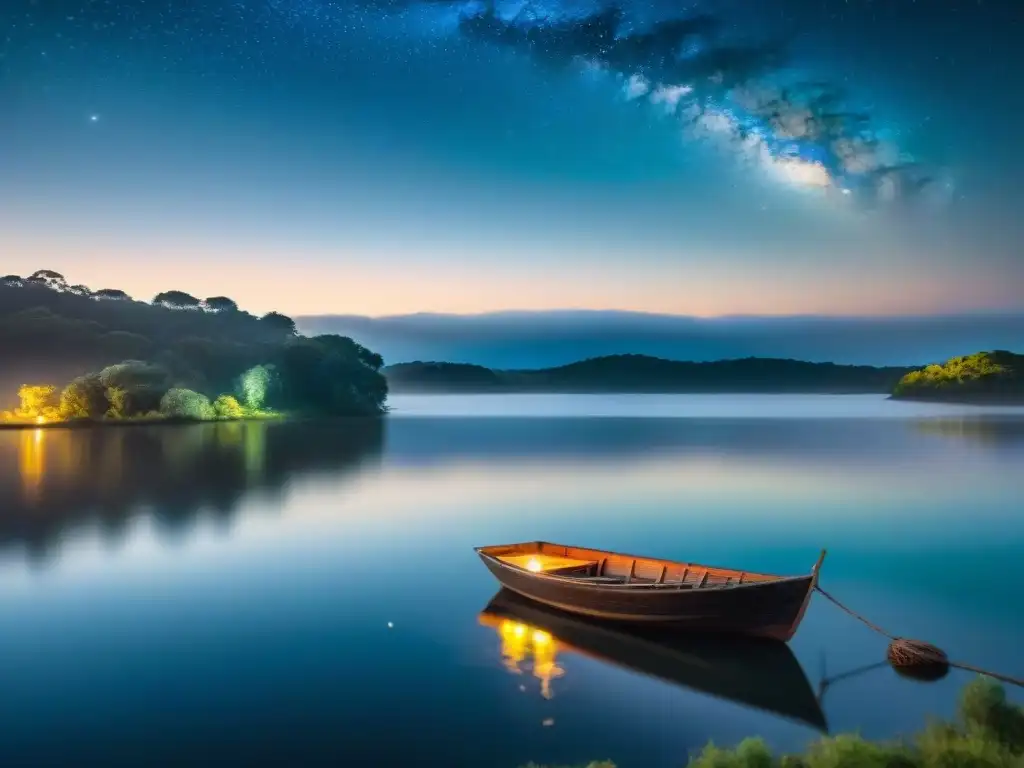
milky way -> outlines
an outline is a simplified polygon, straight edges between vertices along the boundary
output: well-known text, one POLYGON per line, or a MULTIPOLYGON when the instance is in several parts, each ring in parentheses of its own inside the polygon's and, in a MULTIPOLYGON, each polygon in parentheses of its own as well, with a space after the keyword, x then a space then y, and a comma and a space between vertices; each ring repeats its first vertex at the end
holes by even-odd
POLYGON ((417 33, 431 45, 468 45, 467 64, 472 66, 472 46, 500 46, 530 57, 537 65, 605 75, 624 101, 644 101, 660 113, 678 121, 685 140, 706 140, 784 184, 818 191, 836 200, 862 206, 944 201, 953 185, 886 138, 871 113, 853 106, 843 87, 815 78, 806 61, 797 68, 783 39, 757 39, 737 26, 738 6, 726 0, 714 4, 715 16, 694 6, 681 13, 675 3, 599 6, 577 0, 518 2, 427 0, 261 0, 239 0, 229 5, 210 2, 187 6, 124 6, 111 2, 93 4, 88 16, 67 15, 67 26, 90 23, 92 28, 160 45, 167 60, 169 42, 176 38, 208 60, 235 55, 259 64, 281 45, 282 31, 299 31, 306 47, 318 49, 321 56, 358 55, 359 37, 386 38, 414 63, 419 47, 417 33))
POLYGON ((532 8, 526 5, 509 17, 492 5, 478 11, 467 8, 459 29, 467 36, 523 50, 541 61, 566 65, 574 62, 611 73, 622 81, 626 99, 644 98, 679 120, 690 137, 707 137, 722 143, 781 180, 803 187, 816 187, 837 192, 865 204, 903 202, 927 194, 934 200, 943 192, 941 184, 919 164, 879 138, 870 115, 850 109, 841 90, 828 82, 779 81, 787 62, 785 46, 775 41, 725 41, 720 20, 706 14, 665 19, 641 28, 629 24, 629 14, 617 5, 575 17, 523 12, 532 8))
POLYGON ((944 202, 952 192, 951 182, 906 153, 879 130, 871 113, 853 107, 843 87, 808 76, 806 66, 795 68, 783 40, 755 39, 726 32, 735 29, 732 19, 691 9, 685 16, 663 7, 652 21, 650 9, 551 2, 452 2, 448 0, 380 0, 344 10, 336 5, 309 0, 272 0, 271 7, 291 23, 303 24, 323 39, 334 25, 357 18, 367 25, 382 24, 398 16, 417 18, 419 29, 436 38, 457 36, 470 43, 501 46, 523 53, 543 67, 575 68, 592 73, 602 73, 616 83, 623 100, 642 100, 678 122, 686 140, 706 140, 786 185, 816 190, 836 200, 864 207, 944 202))

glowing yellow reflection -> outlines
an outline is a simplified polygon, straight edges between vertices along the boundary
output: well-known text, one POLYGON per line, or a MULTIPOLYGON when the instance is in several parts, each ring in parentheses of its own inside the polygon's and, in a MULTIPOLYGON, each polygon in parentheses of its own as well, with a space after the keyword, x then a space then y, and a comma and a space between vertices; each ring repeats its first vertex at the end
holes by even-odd
POLYGON ((513 674, 522 674, 524 670, 519 665, 525 665, 532 656, 532 674, 541 682, 541 695, 546 699, 550 699, 554 696, 551 686, 551 681, 564 675, 564 670, 557 665, 558 642, 553 636, 546 632, 528 625, 506 619, 501 621, 497 628, 501 643, 501 653, 504 666, 513 674))
POLYGON ((35 501, 39 496, 45 465, 44 430, 37 429, 32 431, 25 430, 21 431, 18 455, 18 469, 24 495, 28 501, 35 501))
POLYGON ((528 571, 535 572, 540 572, 542 569, 542 565, 539 560, 535 558, 531 558, 528 562, 526 567, 528 571))

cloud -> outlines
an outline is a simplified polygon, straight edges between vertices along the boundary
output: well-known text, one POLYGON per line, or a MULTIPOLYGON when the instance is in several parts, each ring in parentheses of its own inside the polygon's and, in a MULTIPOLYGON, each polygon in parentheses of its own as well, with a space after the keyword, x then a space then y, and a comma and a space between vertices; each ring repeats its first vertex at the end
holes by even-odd
POLYGON ((612 73, 620 77, 625 100, 645 99, 679 120, 689 135, 712 136, 743 159, 764 165, 780 182, 811 189, 834 188, 853 201, 874 205, 908 202, 926 193, 935 200, 934 187, 938 182, 920 165, 880 139, 869 114, 852 110, 843 90, 824 82, 792 82, 784 86, 776 84, 784 75, 788 51, 777 41, 725 41, 720 21, 704 13, 662 21, 637 29, 618 5, 576 16, 526 5, 513 14, 500 14, 493 2, 466 7, 458 28, 465 37, 522 51, 547 66, 583 65, 586 69, 612 73))
POLYGON ((660 85, 653 90, 650 96, 650 100, 652 104, 664 104, 667 110, 672 113, 677 111, 680 103, 684 98, 693 92, 692 86, 686 85, 674 85, 670 86, 660 85))
POLYGON ((651 85, 642 75, 634 74, 628 78, 624 89, 627 100, 634 100, 642 97, 648 94, 651 90, 651 85))

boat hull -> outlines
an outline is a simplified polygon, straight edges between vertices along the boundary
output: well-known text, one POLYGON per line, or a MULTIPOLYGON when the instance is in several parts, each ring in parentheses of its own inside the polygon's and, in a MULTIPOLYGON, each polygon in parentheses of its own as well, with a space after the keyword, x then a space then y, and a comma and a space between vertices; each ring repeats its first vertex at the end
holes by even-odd
POLYGON ((505 564, 496 558, 480 552, 480 558, 502 586, 520 595, 560 610, 591 617, 630 624, 653 624, 680 629, 763 637, 786 641, 792 637, 801 620, 814 585, 814 576, 793 577, 753 584, 699 589, 673 587, 669 585, 652 588, 593 585, 568 579, 546 578, 505 564))

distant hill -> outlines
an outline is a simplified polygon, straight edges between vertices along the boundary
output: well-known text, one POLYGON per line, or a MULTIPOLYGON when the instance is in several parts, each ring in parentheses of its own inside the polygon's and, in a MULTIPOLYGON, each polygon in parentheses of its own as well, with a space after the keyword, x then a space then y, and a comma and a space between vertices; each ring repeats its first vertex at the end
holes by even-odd
POLYGON ((386 367, 384 372, 392 392, 457 393, 511 392, 620 393, 753 392, 864 393, 889 393, 911 369, 906 367, 843 366, 830 363, 812 363, 785 359, 751 358, 705 362, 676 361, 642 355, 619 355, 593 358, 559 367, 533 370, 496 370, 469 364, 427 362, 404 363, 386 367))
POLYGON ((754 357, 879 366, 918 366, 947 359, 968 350, 1001 348, 1024 353, 1024 312, 912 317, 835 317, 819 316, 706 318, 618 311, 523 311, 467 315, 419 314, 386 317, 340 316, 294 317, 299 330, 306 334, 337 333, 349 337, 383 355, 391 363, 432 360, 474 364, 498 370, 550 368, 589 358, 626 354, 639 354, 671 360, 710 361, 754 357))
POLYGON ((952 358, 942 364, 930 365, 922 369, 910 372, 897 383, 893 393, 893 398, 957 402, 994 403, 1024 403, 1024 356, 1005 351, 993 351, 952 358))

